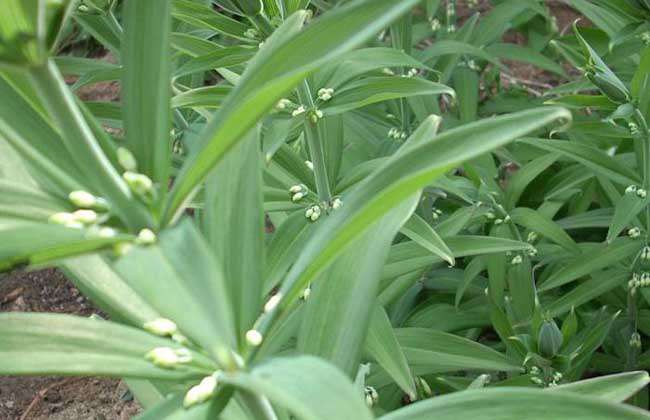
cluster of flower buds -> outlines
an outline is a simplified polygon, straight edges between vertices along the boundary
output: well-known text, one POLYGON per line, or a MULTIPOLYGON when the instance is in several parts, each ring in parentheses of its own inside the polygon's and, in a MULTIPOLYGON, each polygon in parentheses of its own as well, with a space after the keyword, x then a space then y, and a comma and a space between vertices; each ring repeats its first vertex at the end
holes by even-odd
POLYGON ((521 255, 515 255, 511 260, 511 265, 518 265, 522 263, 523 261, 523 259, 521 255))
POLYGON ((629 229, 628 229, 627 233, 630 238, 638 238, 641 234, 641 229, 638 227, 633 227, 629 229))
POLYGON ((646 32, 648 31, 641 33, 640 37, 642 41, 646 46, 649 45, 650 45, 650 32, 646 32))
POLYGON ((412 68, 408 70, 408 72, 403 75, 401 77, 412 78, 418 75, 419 74, 419 70, 415 68, 412 68))
POLYGON ((306 107, 305 109, 304 105, 301 105, 292 111, 292 116, 295 117, 296 117, 305 113, 306 111, 306 107))
POLYGON ((433 220, 437 220, 442 216, 443 212, 443 211, 435 207, 433 207, 432 210, 432 218, 433 220))
POLYGON ((641 349, 642 345, 641 337, 639 333, 635 331, 635 332, 631 334, 629 342, 630 347, 637 349, 641 349))
POLYGON ((151 362, 156 366, 168 369, 172 369, 181 364, 191 363, 192 357, 188 349, 182 348, 175 349, 168 347, 157 347, 148 352, 145 356, 145 359, 151 362))
POLYGON ((99 215, 93 210, 84 209, 80 209, 73 212, 61 212, 53 214, 49 218, 49 222, 52 223, 62 225, 66 227, 80 229, 88 226, 97 224, 101 219, 99 215))
POLYGON ((339 209, 343 204, 343 201, 339 198, 337 197, 333 199, 331 203, 331 208, 335 210, 339 209))
POLYGON ((137 161, 131 152, 127 149, 123 147, 117 148, 117 161, 124 170, 122 177, 132 191, 142 196, 149 197, 153 194, 153 182, 149 177, 144 174, 137 172, 137 161))
POLYGON ((305 211, 305 217, 313 222, 317 221, 320 217, 322 213, 322 211, 319 205, 314 205, 310 207, 305 211))
POLYGON ((650 273, 644 271, 640 276, 636 273, 633 274, 632 279, 628 283, 628 288, 631 290, 636 290, 637 288, 650 286, 650 273))
POLYGON ((509 222, 511 219, 509 215, 506 215, 503 219, 499 218, 495 219, 494 222, 495 225, 501 225, 501 224, 509 222))
POLYGON ((334 89, 332 88, 320 88, 318 92, 318 98, 323 101, 328 101, 333 97, 334 93, 334 89))
POLYGON ((538 255, 538 251, 537 248, 533 247, 531 247, 526 250, 526 254, 530 257, 534 257, 538 255))
POLYGON ((527 242, 530 243, 534 243, 538 238, 538 233, 534 231, 532 231, 528 233, 527 238, 527 242))
POLYGON ((628 127, 632 136, 638 136, 640 133, 639 128, 637 124, 633 122, 629 122, 628 125, 628 127))
POLYGON ((532 366, 529 371, 531 382, 535 384, 540 386, 551 387, 557 386, 563 378, 563 374, 558 371, 553 372, 549 377, 544 377, 540 368, 536 366, 532 366))
POLYGON ((625 193, 627 194, 631 194, 635 193, 639 198, 646 198, 647 196, 647 191, 635 185, 630 185, 625 189, 625 193))
POLYGON ((441 24, 439 20, 437 18, 433 18, 430 22, 431 31, 436 32, 441 29, 441 24))
POLYGON ((284 98, 282 98, 277 102, 275 107, 277 111, 278 110, 281 111, 293 106, 294 105, 292 101, 288 99, 284 98))
POLYGON ((196 405, 201 404, 209 400, 216 394, 219 376, 222 372, 218 371, 213 374, 202 379, 199 384, 189 389, 184 398, 183 404, 186 409, 196 405))
POLYGON ((308 195, 308 191, 306 186, 302 184, 298 184, 300 185, 295 185, 290 188, 289 191, 291 198, 293 202, 297 202, 301 200, 308 195))
POLYGON ((405 140, 408 136, 406 132, 402 131, 397 128, 391 128, 388 133, 388 137, 397 140, 405 140))
POLYGON ((372 407, 377 404, 379 400, 379 396, 375 388, 371 386, 366 386, 364 389, 365 401, 368 407, 372 407))

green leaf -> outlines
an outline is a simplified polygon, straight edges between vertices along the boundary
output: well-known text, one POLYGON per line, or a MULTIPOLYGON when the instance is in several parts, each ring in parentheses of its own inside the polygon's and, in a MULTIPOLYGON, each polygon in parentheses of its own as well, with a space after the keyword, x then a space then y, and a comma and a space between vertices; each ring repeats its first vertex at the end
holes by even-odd
POLYGON ((542 390, 515 388, 487 388, 483 389, 459 392, 422 401, 380 417, 381 420, 427 420, 435 416, 435 420, 456 420, 460 418, 469 418, 477 420, 549 420, 609 420, 613 419, 628 420, 640 420, 650 418, 646 411, 619 404, 615 404, 595 398, 580 396, 571 393, 549 392, 542 390))
POLYGON ((181 348, 171 340, 157 337, 140 330, 110 322, 60 314, 14 313, 0 314, 0 333, 4 339, 0 342, 0 372, 4 375, 69 375, 104 376, 177 380, 199 378, 210 373, 210 364, 204 356, 192 351, 192 362, 181 365, 174 369, 166 369, 158 367, 145 359, 145 355, 151 350, 157 347, 181 348))
MULTIPOLYGON (((122 60, 124 68, 122 80, 122 96, 124 128, 126 133, 126 144, 137 160, 138 171, 148 175, 155 182, 166 186, 169 173, 169 163, 171 150, 170 127, 170 95, 171 59, 170 54, 171 0, 140 0, 127 2, 123 11, 125 32, 122 44, 122 60)), ((168 188, 160 188, 163 197, 168 188)))
POLYGON ((602 246, 576 257, 556 271, 543 282, 539 288, 540 291, 546 291, 561 286, 593 272, 610 266, 625 258, 637 253, 641 247, 640 242, 624 238, 620 238, 607 246, 602 246))
POLYGON ((451 251, 440 236, 436 232, 426 221, 416 214, 414 214, 402 227, 400 231, 402 233, 420 245, 446 261, 451 265, 455 265, 455 260, 451 251))
POLYGON ((319 359, 308 356, 297 356, 289 359, 281 358, 274 359, 253 368, 250 374, 238 373, 224 375, 223 382, 246 390, 252 393, 265 396, 276 405, 287 408, 291 413, 303 420, 323 420, 342 419, 371 420, 372 416, 361 395, 356 389, 348 378, 335 368, 319 359))
POLYGON ((521 371, 521 366, 504 355, 483 345, 459 336, 439 331, 421 328, 399 328, 394 331, 410 365, 419 367, 418 374, 448 372, 468 370, 517 372, 521 371))
POLYGON ((587 396, 597 397, 600 399, 615 402, 623 402, 633 396, 650 382, 650 378, 647 372, 627 372, 584 380, 549 388, 548 391, 553 392, 565 392, 581 394, 587 396))
POLYGON ((384 308, 376 304, 373 313, 372 318, 365 343, 365 350, 393 379, 400 387, 405 392, 414 400, 416 395, 415 381, 413 377, 406 358, 396 337, 392 326, 384 308))
POLYGON ((509 180, 506 191, 506 200, 507 208, 514 208, 518 202, 525 190, 533 180, 557 161, 559 156, 553 153, 548 153, 528 163, 520 168, 509 180))
POLYGON ((253 130, 244 140, 228 153, 215 169, 206 182, 204 229, 205 234, 217 260, 222 262, 229 301, 235 313, 235 328, 241 340, 246 331, 252 327, 261 307, 264 281, 263 275, 264 263, 264 220, 260 150, 257 130, 253 130))
POLYGON ((301 12, 293 15, 268 39, 247 68, 240 81, 202 134, 204 141, 201 147, 188 159, 176 181, 166 213, 165 222, 171 221, 192 192, 231 147, 280 99, 315 69, 359 45, 416 4, 418 0, 407 0, 396 3, 391 0, 375 0, 371 1, 357 1, 336 9, 313 22, 304 31, 297 31, 307 15, 301 12))
POLYGON ((190 220, 186 220, 178 226, 165 231, 159 235, 158 244, 134 249, 116 263, 115 269, 134 291, 147 300, 150 305, 164 317, 176 322, 181 333, 199 344, 213 356, 219 357, 221 349, 234 347, 235 334, 232 310, 226 296, 226 287, 223 272, 210 253, 209 248, 190 220))
POLYGON ((510 211, 510 216, 515 223, 539 234, 557 243, 572 253, 579 253, 580 249, 572 238, 556 223, 539 212, 528 208, 520 207, 510 211))
POLYGON ((607 242, 611 243, 637 216, 649 203, 649 199, 640 198, 636 193, 632 192, 623 194, 621 198, 615 204, 615 209, 607 235, 607 242))
POLYGON ((455 96, 453 89, 441 84, 433 82, 417 77, 413 78, 399 77, 370 77, 346 84, 341 89, 336 91, 332 99, 324 104, 320 108, 325 115, 334 115, 366 106, 371 104, 393 99, 422 95, 440 95, 445 94, 455 96))

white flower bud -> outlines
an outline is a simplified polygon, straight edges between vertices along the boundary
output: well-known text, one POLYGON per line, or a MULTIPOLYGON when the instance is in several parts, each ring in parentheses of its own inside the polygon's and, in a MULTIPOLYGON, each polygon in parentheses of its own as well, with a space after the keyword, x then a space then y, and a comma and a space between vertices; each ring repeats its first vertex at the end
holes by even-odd
POLYGON ((167 347, 157 347, 152 350, 145 355, 145 359, 151 361, 155 365, 159 367, 166 368, 172 368, 176 366, 180 363, 179 357, 174 349, 167 347))
POLYGON ((140 230, 140 231, 136 240, 136 243, 142 245, 150 245, 155 243, 157 238, 155 233, 146 227, 145 229, 140 230))
POLYGON ((647 193, 645 189, 637 189, 636 193, 638 197, 642 198, 646 198, 647 194, 647 193))
POLYGON ((146 331, 159 336, 171 336, 177 333, 178 329, 176 324, 172 321, 168 319, 164 318, 159 318, 152 321, 145 323, 143 327, 146 331))
POLYGON ((92 224, 97 222, 98 216, 96 212, 92 210, 78 210, 73 213, 75 220, 76 221, 83 224, 92 224))
POLYGON ((370 386, 366 386, 364 390, 365 398, 366 403, 368 407, 373 407, 378 402, 379 398, 378 394, 375 388, 370 386))
POLYGON ((511 260, 511 264, 513 265, 517 265, 522 263, 523 262, 523 258, 519 255, 517 255, 511 260))
POLYGON ((394 76, 395 74, 393 70, 389 68, 386 68, 382 69, 382 71, 385 75, 391 76, 394 76))
POLYGON ((308 287, 304 289, 301 298, 303 300, 307 300, 309 297, 311 293, 311 288, 309 285, 308 287))
POLYGON ((289 190, 289 192, 293 194, 303 191, 303 185, 293 185, 289 190))
POLYGON ((330 88, 323 88, 318 90, 318 98, 323 101, 328 101, 332 98, 334 93, 334 89, 330 88))
POLYGON ((123 147, 119 147, 116 152, 118 162, 122 168, 126 171, 137 171, 137 163, 135 158, 133 154, 127 149, 123 147))
POLYGON ((264 307, 264 312, 270 312, 275 309, 280 302, 283 296, 281 293, 277 293, 269 298, 264 307))
POLYGON ((637 189, 637 186, 635 185, 630 185, 625 189, 625 193, 627 194, 632 193, 636 193, 637 189))
POLYGON ((498 218, 499 219, 495 219, 494 223, 495 225, 499 225, 503 223, 504 221, 502 219, 498 218))
POLYGON ((305 106, 301 105, 299 107, 292 112, 292 116, 295 117, 296 117, 306 112, 305 106))
POLYGON ((637 227, 633 227, 627 231, 628 236, 631 238, 638 238, 641 234, 641 230, 637 227))
POLYGON ((200 383, 189 390, 186 394, 183 403, 184 407, 187 408, 203 403, 207 401, 214 396, 217 389, 218 381, 215 375, 211 375, 202 379, 200 383))
POLYGON ((123 174, 123 178, 134 192, 141 194, 145 194, 150 193, 153 187, 153 183, 150 178, 143 174, 128 171, 123 174))
POLYGON ((69 224, 73 223, 77 223, 75 216, 71 213, 65 212, 60 212, 58 213, 52 214, 49 218, 49 222, 55 224, 63 225, 66 226, 69 224))
POLYGON ((89 208, 95 206, 97 203, 97 198, 92 194, 86 191, 78 190, 79 191, 74 191, 69 194, 68 198, 75 206, 83 208, 89 208))
POLYGON ((536 241, 538 239, 538 235, 537 232, 531 231, 530 233, 529 231, 527 238, 527 242, 531 243, 536 241))
POLYGON ((293 202, 297 202, 299 201, 306 196, 306 193, 302 192, 298 192, 292 196, 292 200, 293 202))
POLYGON ((288 99, 284 98, 282 99, 280 99, 276 105, 276 109, 279 110, 284 110, 290 106, 292 102, 288 99))
POLYGON ((332 208, 336 210, 337 209, 339 209, 342 205, 343 203, 341 199, 339 198, 335 198, 332 203, 332 208))
POLYGON ((304 162, 307 167, 311 170, 313 171, 314 170, 314 166, 312 162, 308 160, 307 160, 304 162))
POLYGON ((253 329, 246 331, 245 337, 248 344, 254 347, 261 345, 263 338, 262 334, 258 331, 254 329, 253 329))

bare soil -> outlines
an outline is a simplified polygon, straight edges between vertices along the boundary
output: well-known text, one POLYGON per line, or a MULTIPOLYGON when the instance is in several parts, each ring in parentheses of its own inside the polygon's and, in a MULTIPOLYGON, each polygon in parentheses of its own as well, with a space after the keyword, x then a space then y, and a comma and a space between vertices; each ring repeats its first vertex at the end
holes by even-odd
MULTIPOLYGON (((131 399, 127 389, 119 380, 100 378, 23 377, 0 377, 0 420, 129 420, 140 410, 137 403, 131 399)), ((31 272, 16 272, 0 276, 0 312, 16 311, 25 312, 46 312, 67 313, 82 316, 88 316, 97 311, 62 274, 53 269, 31 272)))

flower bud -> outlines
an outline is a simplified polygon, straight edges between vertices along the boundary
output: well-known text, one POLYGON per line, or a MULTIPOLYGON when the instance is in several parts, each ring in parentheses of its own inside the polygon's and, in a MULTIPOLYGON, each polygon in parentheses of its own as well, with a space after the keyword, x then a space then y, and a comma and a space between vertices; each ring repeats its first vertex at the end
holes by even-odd
POLYGON ((67 226, 70 224, 77 223, 75 216, 71 213, 67 212, 60 212, 51 215, 48 219, 50 223, 62 225, 67 226))
POLYGON ((76 221, 85 225, 96 223, 98 219, 98 216, 96 212, 92 210, 78 210, 73 213, 73 215, 76 221))
POLYGON ((627 231, 628 236, 631 238, 637 238, 641 235, 641 231, 640 228, 636 227, 633 227, 627 231))
POLYGON ((307 160, 304 162, 307 167, 311 170, 313 171, 314 170, 314 166, 312 161, 308 160, 307 160))
POLYGON ((366 403, 368 407, 373 407, 378 402, 379 398, 378 394, 375 388, 370 386, 366 386, 364 390, 365 398, 366 403))
POLYGON ((146 227, 145 229, 140 230, 140 231, 136 240, 136 243, 140 245, 150 245, 155 243, 157 238, 155 233, 146 227))
POLYGON ((97 203, 97 198, 92 194, 86 191, 78 190, 79 191, 74 191, 70 193, 68 197, 71 203, 78 207, 85 208, 89 208, 94 207, 97 203))
POLYGON ((125 242, 120 242, 115 244, 113 248, 113 251, 117 257, 126 255, 133 247, 132 243, 127 241, 123 241, 125 242))
POLYGON ((153 183, 150 178, 143 174, 128 171, 123 174, 123 178, 127 183, 131 189, 135 192, 139 194, 147 194, 151 192, 153 187, 153 183))
POLYGON ((311 293, 311 286, 308 286, 308 287, 304 289, 301 298, 303 300, 307 300, 309 297, 311 293))
POLYGON ((248 344, 254 347, 261 345, 263 338, 262 334, 258 331, 254 329, 253 329, 246 331, 245 337, 248 344))
POLYGON ((299 201, 306 196, 306 193, 302 192, 298 192, 292 196, 292 200, 293 202, 297 202, 299 201))
POLYGON ((277 110, 284 110, 289 107, 292 103, 289 99, 283 98, 277 102, 276 107, 277 110))
POLYGON ((293 117, 296 117, 306 112, 305 106, 301 105, 293 111, 292 114, 293 117))
POLYGON ((637 188, 639 188, 635 185, 629 185, 625 190, 625 192, 626 194, 635 193, 637 192, 637 188))
POLYGON ((332 98, 334 93, 334 89, 330 88, 323 88, 318 91, 318 98, 323 101, 328 101, 332 98))
POLYGON ((116 152, 118 162, 122 168, 126 171, 135 172, 137 169, 137 162, 133 154, 127 149, 123 147, 119 147, 116 152))
POLYGON ((646 198, 647 194, 647 193, 645 189, 637 189, 636 193, 638 197, 642 198, 646 198))
POLYGON ((171 336, 177 333, 178 329, 176 324, 172 321, 168 319, 164 318, 159 318, 152 321, 145 323, 143 327, 146 331, 159 336, 171 336))
POLYGON ((594 68, 586 70, 585 76, 606 96, 612 101, 616 103, 626 103, 630 101, 630 94, 626 86, 616 77, 614 75, 607 72, 601 72, 594 68))
POLYGON ((522 263, 523 261, 523 259, 521 255, 516 255, 516 256, 512 258, 511 263, 513 265, 518 265, 522 263))
POLYGON ((303 185, 293 185, 289 190, 289 192, 293 194, 303 191, 304 187, 303 185))
POLYGON ((268 313, 275 309, 280 302, 283 296, 281 293, 277 293, 269 298, 264 307, 264 312, 268 313))
POLYGON ((180 359, 175 350, 171 348, 167 347, 157 347, 152 350, 145 355, 145 359, 152 362, 155 365, 162 368, 174 368, 180 363, 180 359))
POLYGON ((202 379, 200 383, 189 390, 186 394, 183 403, 186 409, 198 404, 204 403, 215 395, 217 389, 218 381, 215 375, 211 375, 202 379))
POLYGON ((118 232, 114 229, 109 227, 102 227, 97 230, 97 236, 101 238, 111 238, 116 237, 118 232))
POLYGON ((343 203, 341 199, 339 198, 335 198, 332 202, 332 208, 336 210, 337 209, 339 209, 342 205, 343 203))
POLYGON ((562 333, 553 320, 548 320, 543 322, 539 330, 538 337, 538 348, 539 352, 543 357, 550 358, 556 355, 563 343, 563 337, 562 333))

